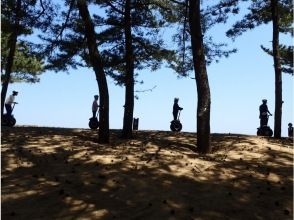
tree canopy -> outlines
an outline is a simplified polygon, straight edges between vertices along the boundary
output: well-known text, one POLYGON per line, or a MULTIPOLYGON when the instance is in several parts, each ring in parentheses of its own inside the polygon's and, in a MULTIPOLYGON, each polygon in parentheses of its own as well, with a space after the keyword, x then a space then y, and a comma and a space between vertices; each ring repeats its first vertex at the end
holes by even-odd
MULTIPOLYGON (((36 54, 31 47, 28 42, 23 41, 17 43, 16 47, 15 56, 13 63, 12 74, 10 81, 10 83, 21 82, 34 83, 39 82, 40 78, 39 79, 40 74, 44 71, 43 65, 42 58, 36 54)), ((1 41, 1 77, 2 77, 1 81, 3 81, 4 73, 5 73, 4 69, 7 64, 7 60, 9 52, 8 43, 8 37, 2 32, 1 41)))
MULTIPOLYGON (((239 21, 236 22, 227 32, 227 36, 233 39, 241 35, 248 30, 255 28, 263 24, 267 24, 272 21, 271 6, 271 0, 255 0, 253 1, 245 0, 246 2, 250 2, 248 9, 249 12, 239 21)), ((279 33, 283 34, 287 34, 293 36, 293 6, 292 1, 288 0, 278 0, 279 22, 279 33)), ((282 72, 292 74, 293 76, 293 46, 280 44, 279 46, 280 54, 280 60, 282 68, 282 72)), ((273 54, 272 49, 269 49, 262 45, 261 44, 261 48, 268 54, 272 56, 273 54)))

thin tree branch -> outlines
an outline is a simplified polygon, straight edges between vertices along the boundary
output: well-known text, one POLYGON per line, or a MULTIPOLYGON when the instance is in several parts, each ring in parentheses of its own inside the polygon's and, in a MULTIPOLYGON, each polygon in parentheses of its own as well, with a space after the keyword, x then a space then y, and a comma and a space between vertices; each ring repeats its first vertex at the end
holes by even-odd
POLYGON ((134 92, 140 93, 145 92, 151 91, 149 92, 151 92, 157 87, 156 84, 153 88, 144 90, 137 90, 134 92))
POLYGON ((115 11, 121 14, 122 15, 124 15, 124 12, 118 9, 109 1, 108 1, 105 3, 109 6, 115 11))
POLYGON ((40 0, 40 3, 42 10, 38 16, 36 18, 37 21, 45 12, 45 9, 43 3, 43 2, 44 1, 40 0))
POLYGON ((70 6, 67 14, 66 19, 64 23, 61 28, 60 33, 57 35, 56 40, 58 40, 59 36, 62 40, 62 36, 63 32, 65 29, 67 25, 70 15, 71 12, 74 5, 75 0, 73 0, 70 2, 70 6))
POLYGON ((52 53, 52 50, 53 52, 55 46, 56 46, 57 43, 58 45, 58 39, 60 38, 62 41, 62 35, 64 31, 66 28, 67 24, 69 20, 70 15, 74 5, 75 1, 76 0, 71 0, 69 9, 66 16, 65 22, 62 24, 61 29, 59 33, 49 47, 49 52, 52 53))

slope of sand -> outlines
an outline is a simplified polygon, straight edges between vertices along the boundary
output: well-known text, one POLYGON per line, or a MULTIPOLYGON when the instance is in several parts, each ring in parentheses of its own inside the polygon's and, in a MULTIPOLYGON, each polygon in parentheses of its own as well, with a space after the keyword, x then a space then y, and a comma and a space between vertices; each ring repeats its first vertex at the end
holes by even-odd
POLYGON ((293 140, 286 139, 278 140, 254 136, 221 134, 212 134, 213 153, 205 156, 194 152, 196 138, 194 133, 176 133, 157 131, 137 131, 133 140, 124 140, 119 138, 119 131, 112 130, 110 145, 103 145, 96 143, 97 131, 82 129, 47 128, 35 127, 18 127, 10 128, 2 127, 1 167, 2 219, 54 220, 59 219, 110 219, 191 220, 220 220, 224 219, 243 220, 265 219, 282 220, 293 218, 293 140))

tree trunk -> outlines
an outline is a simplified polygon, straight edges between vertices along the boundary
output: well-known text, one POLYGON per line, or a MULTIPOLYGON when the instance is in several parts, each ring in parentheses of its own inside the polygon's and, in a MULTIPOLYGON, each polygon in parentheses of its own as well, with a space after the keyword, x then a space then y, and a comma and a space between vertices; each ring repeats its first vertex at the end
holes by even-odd
POLYGON ((133 122, 134 100, 134 61, 132 44, 131 17, 131 0, 126 0, 125 3, 125 12, 124 16, 125 26, 124 28, 125 32, 125 58, 126 62, 125 83, 125 98, 123 126, 122 137, 125 138, 132 138, 132 126, 133 122))
POLYGON ((15 13, 15 21, 13 31, 9 37, 9 44, 8 42, 9 49, 9 53, 7 59, 7 63, 5 67, 5 73, 4 78, 2 83, 1 96, 1 116, 3 116, 4 110, 4 105, 7 93, 9 82, 10 82, 13 65, 15 52, 16 48, 19 26, 20 15, 21 5, 21 0, 18 0, 17 3, 15 13))
POLYGON ((276 0, 271 0, 271 8, 273 27, 273 39, 272 43, 273 51, 274 66, 275 72, 275 104, 274 133, 274 137, 277 138, 281 138, 281 132, 282 110, 282 102, 283 104, 282 97, 282 74, 280 61, 279 46, 279 18, 278 5, 278 1, 276 0))
POLYGON ((98 85, 100 97, 100 103, 99 101, 100 106, 99 121, 99 143, 109 143, 109 96, 107 83, 106 76, 104 72, 104 67, 102 59, 97 48, 96 39, 96 34, 94 28, 88 9, 87 5, 85 0, 78 0, 77 5, 85 27, 85 32, 89 53, 90 61, 95 73, 98 85))
POLYGON ((208 153, 211 151, 210 130, 210 106, 211 102, 210 95, 210 91, 206 66, 205 54, 203 42, 203 38, 201 24, 200 4, 200 0, 189 0, 189 22, 191 34, 191 40, 193 59, 194 70, 198 96, 197 111, 197 151, 201 153, 208 153))

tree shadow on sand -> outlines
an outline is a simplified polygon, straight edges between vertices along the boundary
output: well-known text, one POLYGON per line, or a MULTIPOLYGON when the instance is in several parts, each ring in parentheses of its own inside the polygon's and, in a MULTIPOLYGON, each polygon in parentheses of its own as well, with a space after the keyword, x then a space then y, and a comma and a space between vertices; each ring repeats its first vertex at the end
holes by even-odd
POLYGON ((88 130, 37 128, 32 127, 26 128, 2 128, 2 179, 2 219, 145 219, 201 219, 205 220, 226 219, 293 219, 293 188, 292 190, 293 178, 292 160, 293 152, 283 144, 277 142, 273 143, 268 139, 242 135, 218 134, 212 135, 213 154, 207 155, 200 155, 195 152, 196 135, 192 133, 152 132, 137 132, 133 140, 123 140, 118 138, 120 131, 112 131, 110 145, 103 145, 96 143, 96 132, 88 130))

